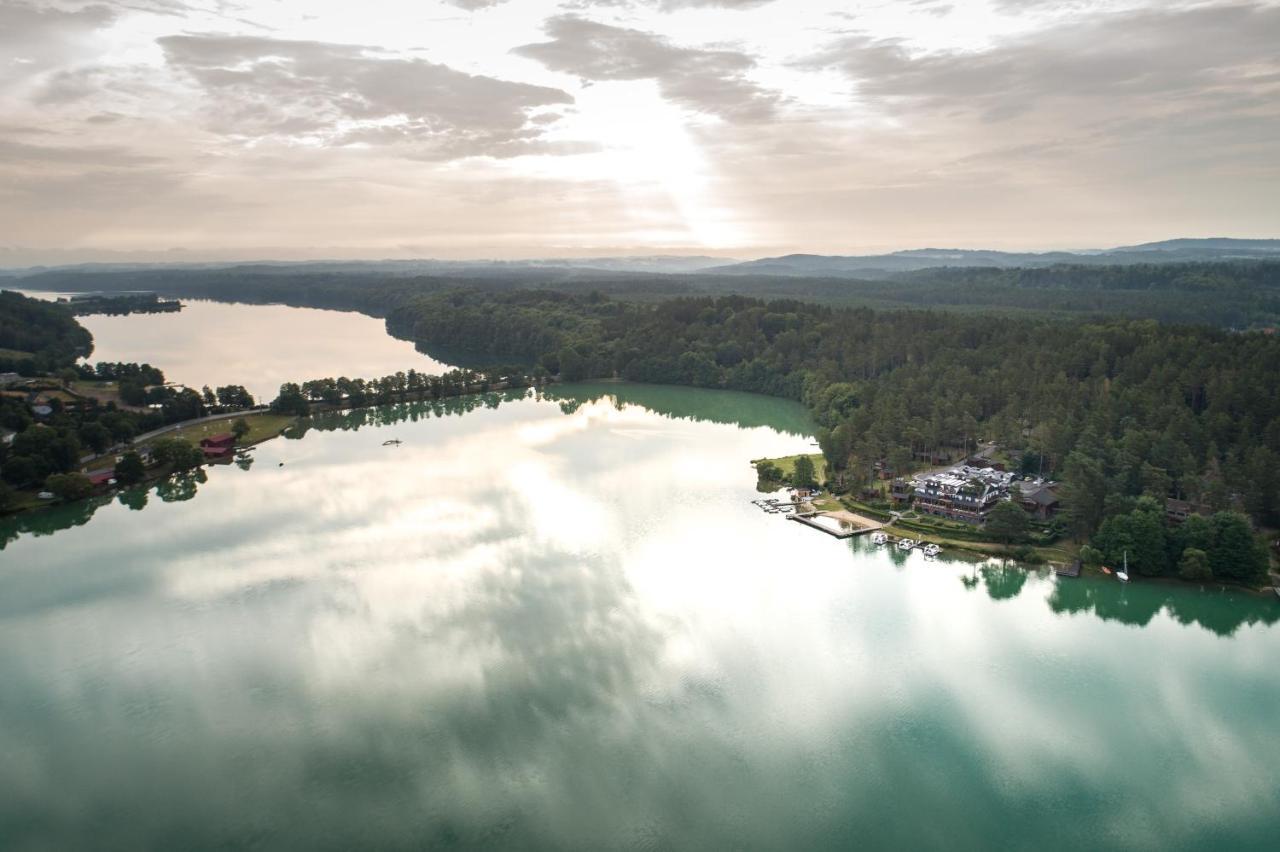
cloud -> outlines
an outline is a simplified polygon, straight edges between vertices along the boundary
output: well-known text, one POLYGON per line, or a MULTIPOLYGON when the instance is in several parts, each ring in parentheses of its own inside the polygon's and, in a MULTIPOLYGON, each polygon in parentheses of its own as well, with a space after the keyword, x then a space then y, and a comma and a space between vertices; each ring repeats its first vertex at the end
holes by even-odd
POLYGON ((841 69, 856 82, 858 94, 907 113, 924 107, 953 112, 978 112, 985 120, 996 121, 1046 108, 1050 103, 1069 98, 1091 103, 1105 111, 1122 98, 1137 108, 1150 108, 1146 99, 1236 93, 1274 87, 1280 68, 1275 46, 1280 43, 1280 8, 1254 3, 1167 11, 1151 9, 1081 19, 1007 40, 985 50, 913 54, 903 41, 855 34, 837 41, 808 64, 841 69))
POLYGON ((545 120, 531 121, 531 110, 573 103, 572 97, 562 90, 464 73, 444 65, 392 55, 379 49, 355 45, 207 34, 168 36, 158 39, 169 65, 194 79, 209 100, 206 115, 210 129, 225 136, 252 139, 271 137, 323 145, 411 145, 416 156, 446 159, 475 155, 505 156, 537 149, 545 120))
MULTIPOLYGON (((585 9, 600 7, 637 6, 641 5, 656 6, 665 12, 688 8, 722 8, 734 10, 744 10, 769 4, 775 0, 577 0, 566 4, 566 8, 585 9)), ((444 0, 450 4, 471 11, 501 5, 509 0, 444 0)))
POLYGON ((779 93, 760 86, 745 75, 756 66, 753 58, 744 53, 720 49, 700 49, 677 46, 661 36, 643 31, 606 25, 569 14, 550 18, 545 27, 550 41, 519 46, 512 52, 538 61, 552 70, 568 73, 589 81, 618 81, 655 80, 663 96, 686 108, 736 122, 761 121, 773 116, 782 99, 779 93))
POLYGON ((83 41, 97 30, 110 26, 116 19, 116 13, 106 5, 96 4, 69 11, 60 8, 7 0, 0 4, 0 58, 0 84, 11 82, 59 65, 75 58, 83 41))

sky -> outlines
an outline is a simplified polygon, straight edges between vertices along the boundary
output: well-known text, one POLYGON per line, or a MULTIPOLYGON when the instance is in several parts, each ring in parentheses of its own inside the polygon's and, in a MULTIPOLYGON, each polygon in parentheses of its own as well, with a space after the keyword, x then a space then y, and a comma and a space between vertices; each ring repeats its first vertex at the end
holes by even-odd
POLYGON ((0 265, 116 260, 553 257, 672 253, 745 258, 796 252, 855 254, 919 247, 1037 250, 1107 247, 1184 236, 1280 237, 1280 0, 870 0, 308 0, 0 0, 0 265))

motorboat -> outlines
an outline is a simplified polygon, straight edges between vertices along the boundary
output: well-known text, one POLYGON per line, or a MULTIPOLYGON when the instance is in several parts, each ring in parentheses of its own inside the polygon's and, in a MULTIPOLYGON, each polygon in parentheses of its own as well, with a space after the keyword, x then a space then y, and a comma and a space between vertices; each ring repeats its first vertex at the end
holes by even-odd
POLYGON ((928 557, 935 557, 941 553, 941 547, 933 542, 923 548, 924 555, 928 557))
POLYGON ((913 539, 905 538, 896 543, 899 550, 905 551, 909 551, 915 548, 917 544, 913 539))
POLYGON ((882 532, 874 532, 871 537, 871 542, 876 545, 885 545, 888 541, 888 535, 882 532))

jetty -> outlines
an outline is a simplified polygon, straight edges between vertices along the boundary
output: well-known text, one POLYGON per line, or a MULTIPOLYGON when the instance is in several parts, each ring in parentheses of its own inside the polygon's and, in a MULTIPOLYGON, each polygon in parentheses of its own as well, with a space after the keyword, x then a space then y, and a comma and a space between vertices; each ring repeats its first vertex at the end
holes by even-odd
POLYGON ((809 512, 790 515, 788 519, 819 530, 839 539, 845 539, 874 532, 883 528, 885 524, 844 510, 823 512, 809 512))
POLYGON ((1064 577, 1077 578, 1081 575, 1082 567, 1082 562, 1078 559, 1070 563, 1053 564, 1053 568, 1055 575, 1064 577))

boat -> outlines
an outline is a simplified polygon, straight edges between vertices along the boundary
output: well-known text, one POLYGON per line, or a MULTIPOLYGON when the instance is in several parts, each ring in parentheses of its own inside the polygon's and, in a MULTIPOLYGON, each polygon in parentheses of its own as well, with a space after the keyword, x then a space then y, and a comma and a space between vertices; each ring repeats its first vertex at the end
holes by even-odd
POLYGON ((390 439, 383 442, 383 446, 398 446, 402 444, 402 441, 398 439, 390 439))
POLYGON ((897 545, 898 549, 905 551, 910 551, 916 546, 916 542, 913 539, 905 538, 900 540, 897 545))
POLYGON ((1124 559, 1123 568, 1115 572, 1117 577, 1121 582, 1128 583, 1130 579, 1127 569, 1127 550, 1124 553, 1124 559))
POLYGON ((941 553, 941 547, 934 543, 930 543, 922 549, 925 556, 931 557, 935 557, 941 553))
POLYGON ((872 533, 871 540, 874 545, 883 545, 887 543, 888 539, 887 533, 879 532, 872 533))

